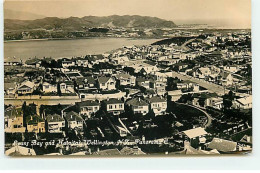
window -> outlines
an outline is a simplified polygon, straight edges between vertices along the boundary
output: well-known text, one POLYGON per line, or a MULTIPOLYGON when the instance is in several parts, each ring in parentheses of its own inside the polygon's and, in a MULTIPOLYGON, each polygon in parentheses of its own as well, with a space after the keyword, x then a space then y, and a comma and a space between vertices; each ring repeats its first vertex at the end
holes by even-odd
POLYGON ((109 109, 112 109, 113 108, 112 105, 109 105, 109 109))
POLYGON ((102 86, 105 86, 105 83, 102 83, 102 86))
POLYGON ((123 108, 123 105, 121 104, 120 103, 119 108, 123 108))

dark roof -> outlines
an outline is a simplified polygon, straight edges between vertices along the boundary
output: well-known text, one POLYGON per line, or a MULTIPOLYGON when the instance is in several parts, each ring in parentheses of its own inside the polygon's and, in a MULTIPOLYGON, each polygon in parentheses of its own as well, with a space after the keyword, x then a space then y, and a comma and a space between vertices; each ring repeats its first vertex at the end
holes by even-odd
POLYGON ((91 76, 87 76, 89 77, 86 77, 87 81, 87 83, 92 84, 96 84, 96 83, 95 79, 91 76))
POLYGON ((100 83, 105 83, 111 78, 109 77, 102 77, 104 76, 100 77, 99 76, 98 81, 100 83))
POLYGON ((88 100, 86 101, 85 101, 77 103, 80 107, 89 106, 98 106, 101 104, 95 101, 88 100))
POLYGON ((26 120, 26 123, 29 125, 38 124, 38 122, 44 122, 44 121, 40 116, 36 115, 32 116, 28 116, 26 120))
POLYGON ((113 99, 105 100, 104 103, 107 104, 112 104, 125 103, 123 101, 118 99, 112 98, 113 99))
POLYGON ((147 101, 152 103, 157 102, 166 102, 166 100, 157 96, 153 96, 155 97, 148 98, 146 99, 147 101))
POLYGON ((8 118, 22 117, 22 108, 8 107, 5 111, 5 116, 10 117, 8 118))
POLYGON ((143 100, 139 98, 135 98, 133 99, 132 99, 126 102, 128 105, 135 106, 148 106, 149 104, 143 100))
POLYGON ((49 122, 59 122, 64 121, 64 117, 63 119, 60 115, 56 114, 51 114, 53 115, 47 115, 46 119, 48 123, 49 122))
POLYGON ((67 121, 83 121, 83 118, 77 113, 73 111, 66 113, 65 118, 67 121))
POLYGON ((4 83, 4 90, 10 89, 11 88, 15 88, 16 84, 13 82, 9 83, 4 83))

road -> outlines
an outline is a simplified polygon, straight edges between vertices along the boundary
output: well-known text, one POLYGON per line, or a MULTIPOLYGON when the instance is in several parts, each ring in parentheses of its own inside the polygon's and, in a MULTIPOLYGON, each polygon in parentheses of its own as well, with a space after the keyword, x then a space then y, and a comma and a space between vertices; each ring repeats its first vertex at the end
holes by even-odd
POLYGON ((226 89, 223 88, 225 87, 209 82, 208 82, 202 79, 195 78, 191 76, 182 74, 181 73, 173 72, 172 71, 172 76, 173 78, 176 77, 182 80, 188 80, 194 83, 196 83, 202 87, 206 88, 209 92, 216 93, 219 95, 223 95, 225 90, 225 93, 227 93, 230 91, 226 89))
POLYGON ((211 125, 212 121, 213 118, 205 111, 204 110, 200 108, 195 106, 182 103, 177 103, 180 104, 192 107, 202 112, 207 116, 207 120, 203 126, 205 128, 209 127, 211 125))

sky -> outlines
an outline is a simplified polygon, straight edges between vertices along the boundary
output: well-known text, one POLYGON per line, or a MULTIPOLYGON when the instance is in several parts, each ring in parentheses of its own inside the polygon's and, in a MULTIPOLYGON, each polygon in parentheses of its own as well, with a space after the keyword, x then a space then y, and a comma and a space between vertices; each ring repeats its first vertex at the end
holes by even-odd
POLYGON ((77 17, 81 17, 90 15, 95 16, 122 15, 134 15, 151 16, 173 21, 178 24, 187 23, 217 23, 241 27, 251 27, 251 0, 54 0, 50 1, 38 0, 31 1, 25 0, 6 0, 4 4, 4 8, 19 11, 29 12, 50 17, 68 17, 72 16, 77 17))

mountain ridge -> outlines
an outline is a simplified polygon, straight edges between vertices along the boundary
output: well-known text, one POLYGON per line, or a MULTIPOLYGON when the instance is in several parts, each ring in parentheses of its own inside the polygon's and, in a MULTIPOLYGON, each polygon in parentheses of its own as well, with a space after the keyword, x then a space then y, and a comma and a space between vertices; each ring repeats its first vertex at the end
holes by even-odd
POLYGON ((162 19, 155 17, 144 16, 134 15, 125 15, 121 16, 117 15, 113 15, 109 16, 95 16, 73 17, 64 18, 52 17, 47 17, 40 19, 30 20, 4 19, 5 30, 19 30, 42 29, 52 29, 75 30, 82 30, 86 28, 99 27, 118 27, 133 28, 131 27, 138 28, 172 28, 178 26, 174 22, 162 19))

